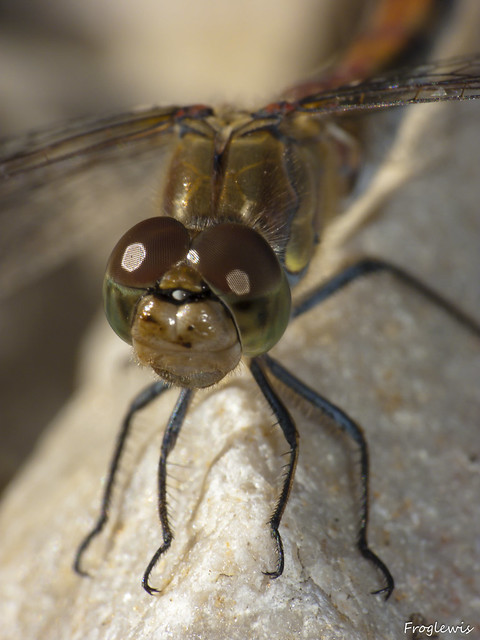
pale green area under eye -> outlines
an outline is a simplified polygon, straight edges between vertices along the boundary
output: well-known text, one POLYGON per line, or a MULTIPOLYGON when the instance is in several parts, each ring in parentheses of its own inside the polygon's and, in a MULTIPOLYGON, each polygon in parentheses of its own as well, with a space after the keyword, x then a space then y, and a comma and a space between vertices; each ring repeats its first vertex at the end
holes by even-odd
POLYGON ((256 356, 269 351, 280 339, 285 331, 289 321, 291 306, 291 297, 290 288, 284 271, 281 269, 277 286, 265 295, 249 299, 247 296, 240 296, 233 294, 223 294, 219 296, 232 313, 240 335, 243 355, 250 357, 256 356))

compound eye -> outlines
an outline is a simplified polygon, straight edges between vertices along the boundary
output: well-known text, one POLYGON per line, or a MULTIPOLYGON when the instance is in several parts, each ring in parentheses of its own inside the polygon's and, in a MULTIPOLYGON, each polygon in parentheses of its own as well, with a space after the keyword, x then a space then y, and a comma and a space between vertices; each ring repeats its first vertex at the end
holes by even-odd
POLYGON ((218 294, 233 294, 241 298, 254 298, 265 295, 277 288, 282 278, 281 267, 273 250, 265 239, 256 231, 244 225, 235 223, 220 223, 201 232, 192 243, 192 248, 189 256, 193 255, 197 263, 197 267, 205 280, 218 294))
POLYGON ((176 263, 184 258, 189 250, 190 240, 187 230, 179 221, 170 217, 153 217, 145 220, 136 225, 123 235, 113 250, 107 265, 106 277, 120 285, 136 288, 147 288, 152 286, 176 263))

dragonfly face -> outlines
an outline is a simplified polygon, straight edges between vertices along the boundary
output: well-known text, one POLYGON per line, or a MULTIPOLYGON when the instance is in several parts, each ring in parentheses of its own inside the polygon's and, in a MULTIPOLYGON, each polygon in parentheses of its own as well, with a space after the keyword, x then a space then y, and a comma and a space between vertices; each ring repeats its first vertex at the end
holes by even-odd
POLYGON ((158 217, 146 220, 136 225, 125 234, 114 249, 108 263, 104 284, 105 309, 110 324, 120 337, 133 345, 139 360, 153 369, 165 381, 188 387, 206 387, 220 380, 237 365, 243 353, 253 356, 268 351, 280 338, 288 324, 290 313, 290 293, 286 277, 274 252, 260 233, 237 223, 219 223, 202 231, 188 230, 183 224, 171 217, 158 217))

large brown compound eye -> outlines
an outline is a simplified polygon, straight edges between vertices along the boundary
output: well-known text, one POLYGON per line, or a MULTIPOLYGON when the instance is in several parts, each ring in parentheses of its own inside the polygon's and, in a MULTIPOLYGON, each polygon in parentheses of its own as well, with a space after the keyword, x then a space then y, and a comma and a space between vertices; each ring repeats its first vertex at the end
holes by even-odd
POLYGON ((140 288, 147 288, 152 286, 176 263, 184 258, 189 250, 190 240, 187 230, 179 221, 170 217, 153 217, 140 222, 124 234, 113 250, 107 266, 106 274, 113 282, 127 287, 140 288))
POLYGON ((194 240, 188 258, 197 263, 197 267, 205 280, 217 293, 230 294, 251 299, 266 295, 278 286, 282 276, 281 267, 273 250, 264 238, 256 231, 244 225, 235 223, 220 223, 201 232, 194 240))

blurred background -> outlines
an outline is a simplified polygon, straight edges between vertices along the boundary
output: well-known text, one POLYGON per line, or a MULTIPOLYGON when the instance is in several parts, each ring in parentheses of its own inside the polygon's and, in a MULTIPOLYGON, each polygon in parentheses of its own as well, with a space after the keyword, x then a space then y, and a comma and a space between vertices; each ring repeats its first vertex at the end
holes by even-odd
POLYGON ((140 0, 134 3, 128 0, 87 0, 81 3, 65 3, 58 0, 18 0, 0 3, 0 62, 2 99, 0 109, 2 133, 15 133, 73 116, 123 110, 136 105, 169 102, 184 104, 199 102, 257 104, 270 100, 285 86, 294 83, 349 41, 375 1, 339 0, 242 0, 232 3, 209 0, 198 2, 191 0, 140 0))

